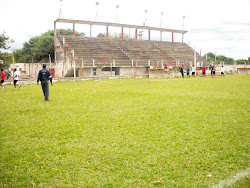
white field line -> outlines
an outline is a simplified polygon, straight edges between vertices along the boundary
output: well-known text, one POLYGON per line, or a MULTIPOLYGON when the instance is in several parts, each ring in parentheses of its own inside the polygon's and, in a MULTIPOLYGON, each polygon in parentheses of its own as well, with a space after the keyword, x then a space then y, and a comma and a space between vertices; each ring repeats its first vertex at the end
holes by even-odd
POLYGON ((214 186, 211 187, 213 188, 222 188, 227 185, 231 185, 236 182, 236 181, 241 179, 249 175, 250 171, 250 168, 247 168, 247 169, 239 173, 234 176, 224 180, 222 180, 219 182, 220 183, 214 186))

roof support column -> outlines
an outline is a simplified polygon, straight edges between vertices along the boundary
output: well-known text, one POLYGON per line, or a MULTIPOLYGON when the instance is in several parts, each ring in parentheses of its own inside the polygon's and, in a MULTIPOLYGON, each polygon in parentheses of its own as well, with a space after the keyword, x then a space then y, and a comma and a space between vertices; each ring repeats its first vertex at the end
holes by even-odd
POLYGON ((184 34, 182 32, 182 43, 184 43, 184 34))
POLYGON ((151 36, 150 29, 148 34, 149 36, 149 40, 151 40, 151 36))
POLYGON ((92 37, 92 25, 90 23, 90 37, 92 37))
POLYGON ((56 36, 56 20, 54 23, 54 36, 56 36))
POLYGON ((106 37, 109 38, 108 26, 106 26, 106 37))
POLYGON ((75 36, 75 24, 73 22, 73 36, 75 36))
POLYGON ((121 38, 123 39, 124 38, 124 34, 123 27, 121 29, 122 34, 121 32, 121 38))
POLYGON ((160 31, 160 36, 162 42, 163 37, 162 36, 162 31, 160 31))
POLYGON ((174 42, 174 33, 172 31, 172 42, 174 42))
POLYGON ((135 30, 135 38, 137 41, 137 27, 135 30))

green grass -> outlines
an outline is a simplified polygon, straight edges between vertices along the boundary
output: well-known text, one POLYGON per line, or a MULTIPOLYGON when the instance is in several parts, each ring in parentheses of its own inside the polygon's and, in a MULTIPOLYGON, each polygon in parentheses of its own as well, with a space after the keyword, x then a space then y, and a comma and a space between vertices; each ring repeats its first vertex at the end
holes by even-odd
MULTIPOLYGON (((50 102, 44 102, 41 86, 33 85, 24 85, 19 89, 14 90, 13 86, 6 86, 7 92, 0 91, 0 129, 0 187, 162 187, 208 187, 218 184, 220 180, 228 178, 249 167, 250 81, 250 75, 232 75, 224 78, 208 79, 195 78, 185 79, 148 79, 136 79, 96 80, 54 83, 50 90, 50 102)), ((249 177, 243 184, 249 187, 249 177)))

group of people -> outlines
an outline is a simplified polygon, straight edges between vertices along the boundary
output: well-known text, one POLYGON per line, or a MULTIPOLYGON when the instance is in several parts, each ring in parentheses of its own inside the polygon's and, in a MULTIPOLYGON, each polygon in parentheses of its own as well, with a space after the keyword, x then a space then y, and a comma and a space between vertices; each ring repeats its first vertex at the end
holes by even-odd
MULTIPOLYGON (((195 69, 194 64, 191 69, 191 71, 188 65, 186 69, 187 77, 188 78, 190 78, 190 70, 192 73, 193 78, 195 76, 196 68, 195 69)), ((183 80, 184 78, 184 69, 183 65, 181 67, 180 65, 180 70, 183 80)))
MULTIPOLYGON (((45 97, 45 101, 49 101, 49 80, 51 83, 51 85, 53 85, 52 81, 52 77, 50 72, 47 68, 46 70, 46 64, 43 64, 43 68, 39 71, 37 79, 37 85, 39 85, 39 81, 41 81, 41 84, 44 96, 45 97)), ((13 75, 14 80, 13 84, 15 89, 16 89, 17 83, 19 79, 19 75, 15 67, 13 75)), ((1 69, 1 81, 0 85, 5 92, 6 90, 3 84, 4 84, 5 80, 5 73, 3 69, 1 69)), ((21 87, 20 83, 19 85, 19 89, 21 87)))
MULTIPOLYGON (((14 71, 13 76, 14 81, 13 82, 14 87, 16 90, 17 83, 19 79, 19 75, 15 67, 14 71)), ((1 81, 0 85, 5 92, 6 90, 3 84, 5 81, 5 73, 3 69, 1 69, 1 81)), ((19 85, 19 89, 21 86, 22 85, 19 85)))
MULTIPOLYGON (((211 73, 211 78, 214 78, 215 76, 215 67, 210 65, 211 73)), ((203 64, 202 71, 202 79, 204 76, 206 80, 206 68, 203 64)), ((183 80, 184 78, 184 69, 183 65, 179 67, 179 72, 180 70, 183 80)), ((190 69, 188 65, 186 69, 187 77, 188 78, 190 78, 190 69)), ((192 75, 194 78, 196 71, 196 69, 194 65, 192 67, 192 75)), ((224 76, 224 67, 222 64, 221 71, 221 76, 225 77, 224 76)))

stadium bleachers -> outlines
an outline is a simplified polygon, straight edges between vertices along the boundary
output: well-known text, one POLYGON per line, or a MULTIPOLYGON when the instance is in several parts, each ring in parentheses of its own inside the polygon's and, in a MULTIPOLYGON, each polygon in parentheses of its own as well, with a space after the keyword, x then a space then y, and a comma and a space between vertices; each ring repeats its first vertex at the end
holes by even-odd
MULTIPOLYGON (((95 66, 104 66, 104 60, 107 64, 115 61, 115 66, 131 66, 131 62, 133 61, 135 66, 148 66, 149 59, 152 67, 156 62, 160 64, 170 64, 176 67, 176 62, 178 62, 177 66, 184 65, 188 65, 194 61, 194 50, 185 43, 169 42, 158 41, 138 40, 131 39, 109 38, 90 37, 70 36, 65 36, 65 35, 60 37, 65 39, 64 40, 67 45, 69 44, 70 48, 74 50, 75 58, 80 58, 83 62, 85 66, 93 66, 93 58, 95 61, 95 66)), ((205 62, 206 60, 196 53, 196 57, 197 61, 201 61, 205 62)))

